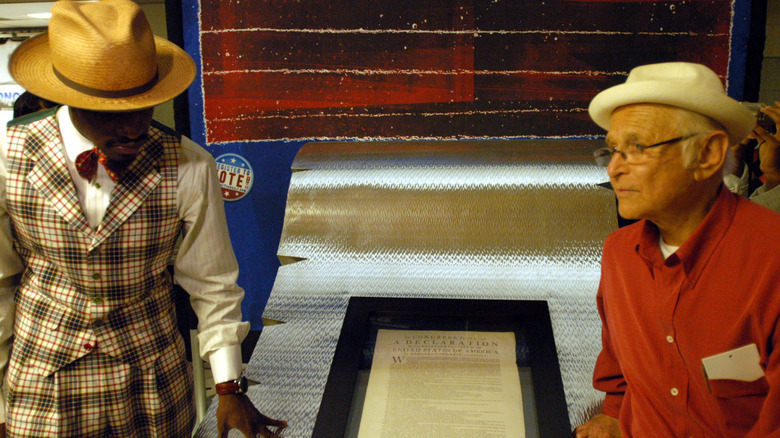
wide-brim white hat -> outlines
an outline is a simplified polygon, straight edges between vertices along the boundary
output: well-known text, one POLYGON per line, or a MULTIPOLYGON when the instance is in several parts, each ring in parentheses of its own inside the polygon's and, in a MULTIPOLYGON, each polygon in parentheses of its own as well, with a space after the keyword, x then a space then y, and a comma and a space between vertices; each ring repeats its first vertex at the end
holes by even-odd
POLYGON ((621 106, 640 103, 652 103, 668 105, 692 111, 708 117, 720 123, 727 131, 731 144, 737 144, 751 132, 757 121, 751 111, 739 102, 727 95, 719 78, 712 70, 703 65, 684 62, 670 62, 640 66, 631 70, 625 83, 606 89, 595 96, 589 105, 589 114, 593 121, 601 127, 608 130, 612 113, 621 106))

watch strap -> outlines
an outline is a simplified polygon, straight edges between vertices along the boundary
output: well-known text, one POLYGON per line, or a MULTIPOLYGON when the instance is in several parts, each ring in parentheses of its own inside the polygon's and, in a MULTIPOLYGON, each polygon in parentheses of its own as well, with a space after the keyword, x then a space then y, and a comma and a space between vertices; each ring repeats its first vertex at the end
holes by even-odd
POLYGON ((242 376, 238 379, 233 380, 225 382, 217 383, 215 386, 217 396, 218 395, 232 394, 245 393, 247 390, 247 383, 246 378, 242 376))

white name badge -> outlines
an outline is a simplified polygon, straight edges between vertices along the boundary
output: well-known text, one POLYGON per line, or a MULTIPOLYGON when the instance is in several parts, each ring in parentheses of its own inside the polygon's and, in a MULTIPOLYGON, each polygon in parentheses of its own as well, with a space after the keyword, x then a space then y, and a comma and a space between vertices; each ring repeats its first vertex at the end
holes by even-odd
POLYGON ((760 365, 760 356, 756 344, 752 343, 741 347, 701 359, 706 377, 710 380, 726 379, 750 382, 754 381, 764 376, 764 371, 760 365))

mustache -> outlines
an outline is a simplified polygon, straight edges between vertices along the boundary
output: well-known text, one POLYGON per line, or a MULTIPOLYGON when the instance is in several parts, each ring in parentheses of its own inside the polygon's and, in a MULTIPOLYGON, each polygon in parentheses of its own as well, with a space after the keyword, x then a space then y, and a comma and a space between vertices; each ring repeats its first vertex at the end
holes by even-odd
POLYGON ((122 136, 115 139, 109 141, 108 144, 113 145, 139 144, 147 141, 150 137, 148 133, 145 133, 137 137, 133 138, 122 136))

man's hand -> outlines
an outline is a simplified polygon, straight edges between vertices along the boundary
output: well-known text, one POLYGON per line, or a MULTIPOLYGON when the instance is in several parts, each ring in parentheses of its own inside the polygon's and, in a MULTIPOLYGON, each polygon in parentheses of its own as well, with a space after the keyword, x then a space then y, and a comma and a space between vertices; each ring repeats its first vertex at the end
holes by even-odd
POLYGON ((739 143, 730 147, 730 149, 733 159, 732 167, 728 172, 738 177, 742 177, 744 170, 746 164, 752 164, 753 160, 753 152, 757 143, 755 133, 751 132, 748 136, 739 143))
MULTIPOLYGON (((760 126, 756 126, 753 133, 759 142, 759 152, 760 168, 766 180, 766 189, 770 190, 779 185, 780 185, 780 133, 773 135, 768 132, 760 126)), ((763 107, 761 111, 769 116, 775 122, 776 126, 780 126, 780 102, 775 102, 774 106, 763 107)))
POLYGON ((0 438, 5 438, 6 436, 6 430, 5 423, 0 423, 0 438))
POLYGON ((618 419, 602 414, 598 414, 589 420, 589 421, 575 429, 575 438, 617 438, 621 437, 618 419))
POLYGON ((244 394, 227 394, 225 395, 219 395, 219 402, 217 412, 217 424, 218 434, 220 438, 227 438, 230 429, 236 429, 243 433, 246 438, 253 438, 259 435, 265 438, 275 438, 279 437, 278 433, 288 425, 285 421, 271 419, 259 412, 248 397, 244 394), (272 432, 267 426, 277 427, 276 431, 272 432))

